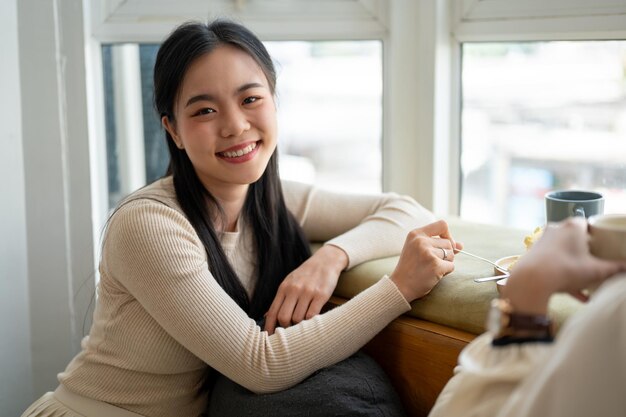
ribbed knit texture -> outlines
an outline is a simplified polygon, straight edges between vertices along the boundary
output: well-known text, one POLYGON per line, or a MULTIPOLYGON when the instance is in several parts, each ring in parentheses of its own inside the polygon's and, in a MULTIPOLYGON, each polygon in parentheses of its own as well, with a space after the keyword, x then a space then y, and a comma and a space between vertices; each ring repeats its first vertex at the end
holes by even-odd
MULTIPOLYGON (((90 335, 83 340, 82 351, 59 376, 60 382, 70 391, 147 416, 198 416, 204 411, 208 398, 204 383, 208 373, 217 370, 236 382, 257 393, 270 393, 293 386, 316 370, 335 363, 353 354, 393 319, 411 308, 387 276, 341 307, 286 329, 279 329, 271 336, 261 330, 218 285, 209 271, 204 247, 176 201, 171 178, 165 178, 131 195, 111 218, 103 246, 97 303, 90 335)), ((367 260, 399 253, 409 230, 433 221, 432 214, 410 199, 391 194, 372 196, 354 196, 320 191, 302 184, 284 183, 286 201, 310 240, 325 241, 342 248, 349 256, 351 267, 367 260)), ((221 240, 226 253, 248 291, 254 288, 254 256, 251 252, 251 230, 241 221, 238 232, 225 234, 221 240)))

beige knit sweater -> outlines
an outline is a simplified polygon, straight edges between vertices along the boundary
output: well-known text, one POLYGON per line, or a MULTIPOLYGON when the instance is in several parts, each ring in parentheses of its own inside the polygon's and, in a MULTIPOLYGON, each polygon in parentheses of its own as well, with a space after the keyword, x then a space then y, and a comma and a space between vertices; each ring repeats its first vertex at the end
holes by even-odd
MULTIPOLYGON (((203 385, 208 373, 216 370, 254 392, 267 393, 289 388, 317 370, 335 363, 354 353, 392 320, 410 307, 392 282, 386 277, 341 307, 289 328, 279 329, 271 336, 258 327, 218 285, 209 271, 204 247, 177 203, 171 178, 164 178, 128 197, 111 219, 104 239, 98 288, 98 298, 90 334, 82 341, 82 350, 59 376, 60 383, 73 392, 148 416, 199 416, 207 406, 208 395, 203 385)), ((408 230, 433 221, 433 215, 411 199, 391 194, 371 196, 324 192, 306 185, 284 182, 286 203, 311 241, 323 241, 341 248, 349 255, 349 268, 370 259, 399 253, 408 230)), ((224 234, 221 241, 228 257, 248 291, 254 288, 254 258, 249 227, 240 223, 238 232, 224 234)))

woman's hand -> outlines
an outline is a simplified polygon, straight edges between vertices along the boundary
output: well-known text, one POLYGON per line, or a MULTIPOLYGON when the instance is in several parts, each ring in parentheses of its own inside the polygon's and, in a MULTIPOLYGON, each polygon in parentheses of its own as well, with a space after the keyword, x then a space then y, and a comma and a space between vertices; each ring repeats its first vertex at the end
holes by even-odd
POLYGON ((508 298, 517 311, 527 314, 547 314, 548 302, 552 294, 559 292, 567 292, 584 301, 585 297, 580 291, 596 287, 609 277, 626 268, 626 264, 622 262, 613 262, 600 259, 590 255, 588 244, 587 223, 583 218, 571 218, 561 223, 548 225, 542 236, 532 247, 516 264, 502 291, 503 297, 508 298))
POLYGON ((463 248, 462 244, 453 240, 449 232, 447 222, 440 220, 409 232, 407 237, 398 263, 390 278, 397 286, 400 291, 409 302, 422 297, 429 293, 436 284, 446 275, 454 270, 454 250, 463 248))
POLYGON ((335 289, 339 275, 348 265, 348 255, 341 249, 332 245, 324 245, 300 266, 289 274, 280 285, 276 296, 265 317, 265 329, 269 334, 273 334, 278 323, 282 327, 287 327, 319 314, 322 308, 329 299, 335 289))

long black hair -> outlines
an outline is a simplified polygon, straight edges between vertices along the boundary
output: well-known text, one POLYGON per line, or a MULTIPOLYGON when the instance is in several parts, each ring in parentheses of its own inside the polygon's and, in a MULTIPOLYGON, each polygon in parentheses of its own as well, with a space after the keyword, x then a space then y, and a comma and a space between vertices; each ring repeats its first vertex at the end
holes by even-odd
MULTIPOLYGON (((211 221, 224 213, 219 203, 201 183, 185 150, 177 147, 169 133, 165 129, 166 140, 170 155, 170 161, 166 175, 172 175, 177 198, 184 212, 204 245, 208 258, 209 269, 220 286, 254 319, 260 319, 269 308, 280 284, 284 278, 310 256, 310 250, 304 234, 285 204, 278 172, 278 151, 274 151, 261 178, 249 187, 242 213, 246 223, 252 227, 257 258, 257 283, 251 300, 223 251, 219 239, 219 233, 211 221)), ((157 56, 154 71, 154 99, 157 112, 174 123, 174 107, 186 71, 196 59, 212 51, 220 45, 229 45, 237 47, 252 57, 264 72, 272 94, 275 95, 276 75, 272 60, 261 41, 250 31, 242 25, 226 20, 217 20, 209 24, 190 22, 183 24, 173 31, 160 47, 157 56)))

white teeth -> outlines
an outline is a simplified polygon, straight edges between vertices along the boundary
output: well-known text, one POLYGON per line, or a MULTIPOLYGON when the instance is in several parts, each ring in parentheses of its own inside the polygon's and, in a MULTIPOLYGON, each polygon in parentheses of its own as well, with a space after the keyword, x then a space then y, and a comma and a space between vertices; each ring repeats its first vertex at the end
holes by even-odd
POLYGON ((239 157, 249 153, 250 152, 254 149, 256 148, 256 142, 255 142, 242 149, 233 152, 229 151, 226 152, 222 152, 221 155, 231 158, 239 157))

